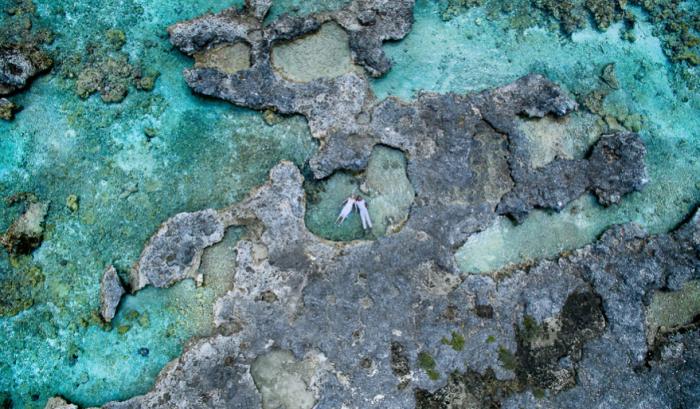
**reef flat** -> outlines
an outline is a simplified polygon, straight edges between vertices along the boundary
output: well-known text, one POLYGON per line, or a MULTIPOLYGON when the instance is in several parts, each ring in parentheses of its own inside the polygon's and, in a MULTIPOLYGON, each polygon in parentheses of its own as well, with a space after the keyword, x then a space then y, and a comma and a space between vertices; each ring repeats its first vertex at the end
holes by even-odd
MULTIPOLYGON (((490 3, 445 14, 444 3, 370 0, 319 4, 253 0, 213 14, 175 7, 166 17, 137 29, 96 27, 106 42, 78 46, 75 56, 48 42, 36 42, 38 51, 52 53, 58 68, 11 97, 26 106, 11 123, 0 173, 7 204, 1 220, 7 259, 1 259, 3 352, 0 356, 0 402, 5 407, 208 408, 399 408, 643 406, 698 406, 700 347, 697 343, 700 216, 693 215, 698 191, 694 138, 666 135, 681 126, 694 133, 697 98, 675 81, 694 70, 691 60, 673 57, 645 68, 656 82, 650 90, 624 66, 641 55, 662 55, 669 42, 623 47, 633 57, 590 51, 605 64, 583 64, 572 73, 547 66, 565 53, 555 43, 534 70, 521 55, 500 78, 478 78, 489 70, 436 67, 440 73, 463 75, 471 81, 436 76, 412 77, 420 47, 401 45, 434 40, 423 28, 449 37, 467 18, 501 31, 490 3), (53 131, 37 129, 27 114, 45 109, 32 93, 68 100, 62 106, 90 110, 65 121, 64 113, 53 131), (366 196, 375 227, 363 230, 356 215, 339 228, 334 222, 341 203, 349 194, 366 196), (572 239, 562 243, 539 237, 579 213, 592 224, 570 228, 572 239), (664 108, 647 103, 653 93, 676 100, 664 108), (56 138, 49 158, 40 156, 44 135, 56 138), (651 226, 655 234, 634 223, 611 226, 632 219, 651 226), (680 155, 661 173, 670 152, 680 155), (653 202, 659 214, 638 208, 653 202), (168 41, 194 62, 163 45, 168 41), (680 122, 668 125, 670 111, 680 122)), ((449 61, 468 37, 426 54, 429 61, 449 61)), ((601 29, 632 19, 621 3, 601 29)), ((561 36, 585 35, 583 50, 609 34, 581 34, 578 25, 561 36)), ((42 8, 25 7, 9 15, 14 19, 26 13, 42 25, 42 8)), ((131 21, 137 26, 159 8, 144 4, 131 21)), ((627 29, 647 41, 643 22, 627 29)), ((90 16, 93 8, 51 11, 90 16)))

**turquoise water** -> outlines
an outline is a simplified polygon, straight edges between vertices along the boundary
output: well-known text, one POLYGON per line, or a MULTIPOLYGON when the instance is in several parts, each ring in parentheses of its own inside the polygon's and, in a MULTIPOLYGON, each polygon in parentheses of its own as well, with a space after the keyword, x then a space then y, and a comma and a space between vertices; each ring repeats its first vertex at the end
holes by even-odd
MULTIPOLYGON (((147 289, 123 300, 112 329, 100 326, 95 314, 99 305, 99 279, 105 266, 113 263, 124 276, 157 226, 176 212, 222 207, 242 198, 250 189, 266 180, 268 169, 284 158, 302 165, 317 148, 302 117, 292 117, 270 127, 258 113, 192 95, 180 74, 191 62, 170 47, 164 29, 171 23, 222 8, 221 2, 93 1, 79 3, 52 1, 37 4, 39 20, 57 31, 51 48, 57 61, 76 53, 84 53, 87 42, 101 41, 107 28, 124 29, 127 41, 123 49, 131 63, 142 64, 161 72, 153 92, 132 90, 120 104, 104 104, 96 94, 84 101, 73 93, 74 81, 61 75, 65 67, 58 65, 51 74, 38 79, 29 90, 15 99, 26 107, 12 123, 0 121, 0 198, 28 190, 51 204, 44 243, 31 256, 10 260, 5 252, 0 253, 0 280, 7 282, 33 268, 39 268, 44 279, 29 289, 34 306, 13 317, 0 317, 0 393, 9 392, 16 407, 42 408, 47 398, 58 393, 81 405, 96 405, 148 391, 163 365, 181 353, 185 341, 210 332, 213 300, 227 290, 222 283, 196 288, 192 282, 183 282, 167 290, 147 289), (65 205, 68 195, 78 195, 80 207, 74 214, 65 205), (145 128, 155 129, 155 137, 147 138, 145 128), (138 354, 140 348, 150 349, 147 357, 138 354)), ((0 230, 4 231, 20 211, 2 204, 0 230)))
MULTIPOLYGON (((224 206, 242 198, 251 188, 264 182, 268 169, 283 158, 302 165, 317 149, 302 118, 293 117, 271 127, 256 113, 190 94, 180 72, 192 62, 170 48, 165 31, 166 25, 225 7, 214 0, 159 2, 154 0, 90 1, 37 0, 38 21, 57 32, 52 48, 59 65, 15 100, 26 107, 12 123, 0 122, 0 198, 26 190, 51 203, 45 241, 30 257, 11 259, 0 250, 0 280, 8 281, 39 268, 44 280, 18 282, 27 287, 33 306, 12 317, 0 317, 0 393, 9 392, 17 407, 42 408, 47 398, 57 393, 85 407, 146 392, 165 363, 178 355, 188 339, 210 333, 211 302, 227 289, 225 276, 230 269, 232 248, 241 232, 231 231, 224 242, 205 255, 206 282, 202 288, 187 280, 165 291, 149 288, 125 299, 111 328, 102 326, 96 318, 100 275, 107 264, 114 264, 124 276, 160 223, 177 212, 224 206), (62 75, 69 67, 59 63, 74 55, 84 55, 89 42, 103 42, 105 32, 113 27, 125 31, 124 52, 131 63, 160 71, 154 91, 131 90, 123 103, 105 104, 95 95, 84 101, 73 92, 75 80, 62 75), (70 194, 78 195, 81 207, 74 214, 64 204, 70 194)), ((553 254, 589 242, 609 224, 634 219, 654 231, 665 231, 677 223, 700 201, 700 115, 700 98, 696 93, 697 68, 669 64, 650 25, 642 23, 636 28, 637 42, 621 41, 618 25, 603 33, 585 29, 569 38, 547 28, 511 29, 508 17, 490 19, 478 8, 443 22, 437 3, 418 0, 414 31, 404 40, 384 46, 395 65, 386 77, 371 83, 378 97, 393 95, 409 100, 418 90, 469 92, 503 84, 531 71, 542 72, 576 94, 584 94, 596 87, 603 66, 614 61, 622 87, 606 98, 605 110, 618 117, 631 113, 645 116, 641 133, 647 145, 651 182, 643 192, 628 196, 621 206, 603 210, 586 196, 559 213, 536 212, 520 227, 504 219, 469 241, 457 255, 461 266, 468 271, 487 271, 510 263, 553 254)), ((286 11, 300 13, 334 8, 346 2, 303 1, 275 2, 272 18, 286 11)), ((5 230, 20 210, 1 203, 0 232, 5 230)), ((354 239, 360 230, 355 218, 346 225, 354 239)), ((11 0, 0 0, 0 8, 5 9, 11 0)))

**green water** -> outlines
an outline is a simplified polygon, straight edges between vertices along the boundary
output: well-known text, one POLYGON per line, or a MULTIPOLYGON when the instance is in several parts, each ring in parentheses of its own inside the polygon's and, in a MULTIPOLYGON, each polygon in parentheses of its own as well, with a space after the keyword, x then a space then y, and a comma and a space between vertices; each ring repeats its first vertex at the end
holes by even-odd
MULTIPOLYGON (((197 288, 188 280, 166 290, 147 289, 124 299, 111 329, 101 326, 94 316, 99 304, 99 278, 105 266, 112 263, 124 276, 157 226, 177 212, 224 206, 242 198, 251 188, 264 182, 269 168, 283 158, 302 165, 317 149, 302 118, 288 118, 271 127, 260 114, 192 95, 180 74, 192 61, 171 49, 164 29, 171 23, 223 8, 225 4, 211 0, 160 2, 153 0, 91 1, 37 0, 38 23, 51 27, 57 35, 51 48, 59 65, 15 100, 26 107, 13 122, 0 122, 0 198, 28 190, 50 204, 45 241, 30 257, 12 260, 0 250, 0 280, 10 280, 37 268, 45 278, 26 289, 34 305, 12 317, 0 317, 0 394, 7 391, 17 407, 42 408, 47 398, 58 393, 83 406, 94 405, 147 392, 163 365, 181 352, 186 340, 209 333, 212 301, 226 289, 232 247, 242 232, 230 231, 225 241, 204 256, 205 286, 197 288), (73 55, 84 55, 89 42, 102 42, 108 28, 123 29, 127 41, 122 50, 132 62, 160 71, 154 91, 131 90, 123 103, 105 104, 95 95, 84 101, 73 92, 75 81, 61 74, 68 67, 59 63, 73 55), (67 196, 78 195, 81 207, 74 214, 65 205, 67 196)), ((489 20, 479 8, 442 22, 437 4, 418 0, 414 30, 405 40, 384 46, 395 65, 387 76, 371 83, 378 97, 393 95, 409 100, 417 90, 469 92, 503 84, 532 71, 542 72, 574 93, 584 93, 596 86, 596 78, 605 64, 615 61, 622 88, 606 98, 606 109, 618 116, 628 111, 646 117, 641 133, 647 145, 651 182, 643 192, 628 196, 621 206, 603 209, 585 196, 561 213, 535 212, 522 226, 515 226, 505 219, 469 241, 457 255, 462 268, 469 271, 487 271, 509 263, 553 254, 589 242, 609 224, 633 219, 656 231, 667 230, 678 222, 700 201, 700 145, 700 98, 688 82, 697 82, 697 68, 668 64, 650 25, 638 25, 634 44, 621 40, 616 25, 604 34, 590 30, 575 33, 572 40, 548 29, 511 30, 507 17, 489 20)), ((284 12, 300 13, 331 9, 347 2, 276 1, 270 19, 284 12)), ((4 231, 20 211, 0 203, 0 231, 4 231)), ((364 238, 356 217, 348 221, 343 238, 364 238)), ((358 187, 356 180, 343 181, 328 196, 334 198, 358 187)), ((320 206, 326 210, 316 215, 321 225, 335 219, 337 206, 320 206)), ((0 0, 3 10, 13 1, 0 0)))

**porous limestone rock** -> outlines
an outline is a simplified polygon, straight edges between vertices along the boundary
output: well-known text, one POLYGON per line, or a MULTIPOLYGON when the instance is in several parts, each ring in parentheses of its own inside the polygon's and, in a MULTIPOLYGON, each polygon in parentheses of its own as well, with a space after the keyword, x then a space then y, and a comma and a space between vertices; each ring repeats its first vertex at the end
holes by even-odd
MULTIPOLYGON (((348 32, 348 42, 353 50, 353 37, 362 36, 364 44, 379 45, 388 38, 401 38, 410 27, 412 16, 402 11, 413 3, 403 1, 393 7, 386 1, 356 1, 336 12, 300 17, 283 17, 261 28, 261 20, 251 17, 250 4, 241 10, 233 9, 173 25, 169 29, 171 42, 184 53, 192 55, 212 48, 243 41, 251 45, 251 68, 231 74, 212 68, 193 68, 185 71, 185 79, 195 92, 229 101, 237 105, 260 110, 271 109, 283 114, 301 114, 307 118, 312 135, 322 140, 321 150, 309 161, 315 178, 325 178, 340 169, 359 171, 365 170, 374 145, 381 144, 402 150, 408 157, 408 175, 417 195, 409 224, 438 238, 451 247, 460 246, 469 235, 490 225, 496 214, 507 214, 520 222, 534 207, 560 210, 568 203, 591 189, 604 205, 617 203, 622 195, 643 186, 646 180, 643 158, 646 152, 635 134, 614 135, 599 142, 617 150, 617 155, 599 156, 600 147, 588 160, 559 159, 539 168, 532 168, 527 135, 519 128, 520 117, 541 118, 547 115, 564 116, 577 109, 577 104, 556 85, 539 75, 529 75, 511 84, 472 95, 422 93, 415 101, 405 102, 392 98, 377 102, 369 90, 369 79, 360 71, 329 78, 306 79, 303 83, 286 79, 274 71, 272 44, 293 41, 317 32, 331 20, 348 32), (359 20, 368 21, 366 11, 375 12, 379 19, 369 26, 358 24, 359 20), (623 181, 617 177, 622 170, 623 181)), ((354 59, 372 74, 385 69, 380 57, 367 49, 366 58, 354 59)))
POLYGON ((644 149, 637 135, 622 133, 602 136, 587 159, 556 159, 537 169, 532 166, 527 135, 520 129, 518 117, 565 116, 577 108, 576 102, 543 76, 529 75, 507 85, 472 95, 422 93, 415 101, 373 100, 365 74, 356 72, 299 83, 277 76, 269 60, 272 46, 316 32, 331 20, 347 31, 354 62, 375 76, 390 69, 380 43, 405 36, 411 25, 412 1, 358 0, 338 11, 301 17, 284 17, 262 25, 270 2, 250 0, 242 10, 230 9, 171 26, 171 43, 188 55, 243 41, 251 47, 251 67, 230 74, 207 66, 187 70, 184 77, 194 91, 250 108, 306 116, 312 133, 324 143, 309 165, 314 177, 323 178, 340 169, 364 171, 374 146, 381 144, 403 151, 416 199, 401 230, 373 241, 329 242, 314 236, 305 226, 304 176, 293 164, 284 161, 271 169, 269 181, 240 202, 223 209, 181 214, 166 222, 147 245, 134 271, 135 290, 149 284, 164 286, 192 275, 203 248, 219 240, 228 226, 243 226, 247 233, 236 245, 236 262, 230 290, 214 306, 215 335, 195 341, 162 371, 152 392, 121 402, 109 402, 104 408, 261 408, 274 390, 278 400, 299 377, 259 377, 286 362, 294 369, 311 355, 323 356, 323 368, 303 389, 313 385, 315 408, 413 408, 457 407, 461 403, 475 407, 661 407, 698 406, 700 347, 685 331, 666 334, 663 342, 647 345, 644 309, 651 293, 665 286, 676 290, 700 274, 700 215, 670 234, 651 236, 634 224, 613 227, 595 243, 560 257, 491 274, 465 275, 457 269, 453 251, 473 233, 488 226, 500 212, 521 219, 534 207, 558 209, 590 189, 606 206, 645 184, 644 149), (265 360, 276 351, 287 351, 282 359, 265 360))
POLYGON ((131 291, 134 292, 148 285, 156 287, 168 287, 178 281, 188 278, 192 278, 201 283, 201 277, 195 276, 204 248, 221 241, 224 235, 224 226, 215 210, 204 210, 197 212, 177 214, 164 223, 153 237, 148 242, 131 272, 131 291))
MULTIPOLYGON (((485 407, 492 403, 510 408, 523 407, 570 408, 616 402, 618 407, 631 408, 641 402, 651 407, 672 407, 695 402, 693 391, 700 383, 700 355, 682 332, 670 334, 657 356, 646 341, 644 305, 647 296, 671 282, 679 286, 700 276, 700 254, 696 249, 700 230, 700 215, 670 234, 651 236, 633 224, 611 228, 595 243, 560 257, 493 275, 461 275, 454 265, 452 252, 431 236, 406 225, 400 232, 372 242, 330 243, 317 238, 305 229, 303 178, 294 165, 283 161, 270 172, 270 181, 240 203, 218 211, 223 224, 246 226, 250 233, 237 243, 233 289, 215 303, 215 321, 219 334, 197 341, 163 370, 153 391, 123 402, 109 402, 104 408, 260 408, 266 394, 255 381, 252 366, 273 351, 286 350, 288 361, 297 364, 316 351, 322 351, 325 369, 314 379, 316 408, 360 407, 373 408, 450 407, 451 402, 470 401, 485 407), (683 383, 673 382, 674 370, 683 375, 683 383), (460 344, 445 342, 446 337, 463 340, 460 344), (659 383, 660 373, 671 378, 659 383)), ((289 378, 268 379, 265 388, 284 391, 289 378)))
POLYGON ((104 271, 101 279, 100 292, 100 314, 104 321, 109 323, 114 317, 122 296, 124 295, 125 291, 122 285, 115 269, 111 264, 104 271))

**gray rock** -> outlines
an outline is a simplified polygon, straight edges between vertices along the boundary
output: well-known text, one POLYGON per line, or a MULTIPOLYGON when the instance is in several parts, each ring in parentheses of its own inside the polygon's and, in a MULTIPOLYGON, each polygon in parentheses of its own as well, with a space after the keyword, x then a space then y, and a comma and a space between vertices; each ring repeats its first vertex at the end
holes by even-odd
POLYGON ((476 408, 496 404, 506 407, 536 406, 532 391, 544 394, 535 402, 542 407, 577 407, 618 403, 618 407, 635 408, 639 398, 658 407, 678 407, 694 401, 700 377, 690 369, 700 365, 694 341, 672 333, 662 355, 649 361, 657 347, 646 344, 644 299, 679 269, 691 270, 682 280, 697 279, 700 274, 700 255, 694 244, 700 230, 699 216, 669 235, 650 236, 635 225, 618 226, 605 233, 599 241, 558 259, 495 275, 462 275, 455 269, 452 252, 430 235, 409 227, 373 242, 329 243, 314 237, 304 226, 303 176, 292 164, 284 162, 270 171, 270 181, 241 202, 218 212, 224 225, 246 225, 250 233, 237 244, 233 289, 215 303, 215 321, 219 334, 193 343, 182 356, 164 368, 153 391, 124 402, 110 402, 105 408, 261 408, 264 397, 301 387, 315 398, 316 408, 361 407, 373 408, 450 407, 457 402, 472 402, 476 408), (277 350, 286 350, 287 370, 298 375, 266 379, 263 393, 251 373, 271 373, 260 359, 277 350), (324 362, 323 370, 299 373, 311 355, 324 362), (682 374, 684 382, 658 381, 660 375, 682 374))
POLYGON ((575 198, 590 190, 595 194, 601 204, 606 206, 619 203, 624 194, 641 190, 648 180, 644 162, 646 150, 638 135, 628 132, 622 132, 602 136, 595 145, 589 158, 584 160, 567 160, 557 159, 539 169, 528 169, 522 172, 516 187, 504 197, 498 207, 498 213, 512 216, 517 221, 522 221, 533 207, 561 210, 575 198))
POLYGON ((125 291, 122 285, 115 269, 112 265, 109 265, 103 273, 100 285, 100 314, 104 321, 109 323, 114 317, 122 296, 124 295, 125 291))
POLYGON ((588 170, 592 189, 601 204, 606 206, 619 203, 624 194, 634 191, 639 191, 648 181, 644 160, 646 149, 638 136, 633 133, 625 132, 611 135, 604 135, 595 146, 588 161, 588 170))
POLYGON ((496 214, 507 214, 520 222, 534 207, 558 210, 587 191, 593 190, 604 204, 617 203, 623 194, 642 187, 646 180, 643 145, 634 134, 622 134, 601 138, 607 150, 615 149, 620 156, 601 156, 602 147, 594 151, 590 160, 557 160, 540 169, 532 169, 527 138, 517 126, 519 115, 538 118, 548 115, 563 116, 576 109, 578 105, 557 86, 540 75, 529 75, 509 85, 470 96, 425 93, 409 104, 392 98, 377 103, 370 92, 367 77, 353 72, 333 78, 322 78, 302 83, 289 81, 274 72, 271 62, 271 44, 298 38, 315 31, 326 21, 333 20, 346 30, 355 61, 363 66, 370 75, 379 75, 389 68, 380 47, 383 40, 403 38, 410 28, 412 4, 400 2, 399 7, 392 7, 385 1, 356 1, 338 12, 294 18, 285 17, 261 29, 259 19, 251 18, 249 9, 229 10, 175 25, 170 28, 171 42, 183 52, 191 54, 216 44, 243 41, 251 44, 252 68, 230 74, 210 68, 186 69, 185 78, 194 91, 253 109, 271 109, 284 114, 302 114, 307 118, 312 135, 324 141, 320 152, 309 162, 315 178, 325 178, 338 169, 357 171, 365 170, 374 145, 382 144, 402 150, 408 157, 409 178, 416 191, 416 199, 409 225, 432 235, 451 247, 460 246, 469 235, 490 225, 496 214), (360 20, 368 22, 370 12, 376 13, 374 24, 359 24, 360 20))
POLYGON ((201 277, 195 276, 201 260, 203 250, 223 239, 225 227, 216 211, 209 209, 197 212, 177 214, 163 224, 158 231, 147 243, 138 261, 131 271, 131 291, 135 292, 148 285, 156 287, 168 287, 178 281, 191 277, 201 284, 201 277))

